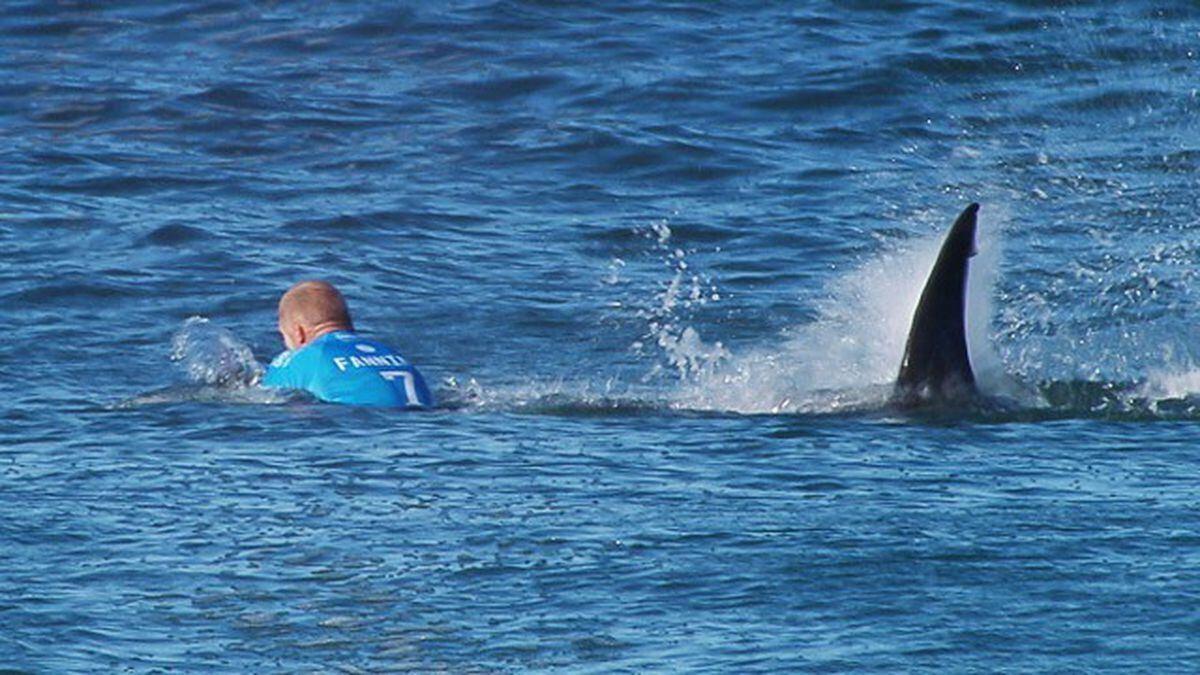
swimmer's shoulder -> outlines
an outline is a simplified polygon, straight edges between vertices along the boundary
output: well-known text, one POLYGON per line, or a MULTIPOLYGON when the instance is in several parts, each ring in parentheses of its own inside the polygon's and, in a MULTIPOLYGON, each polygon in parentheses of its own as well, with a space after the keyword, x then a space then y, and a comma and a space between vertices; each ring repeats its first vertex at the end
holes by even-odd
POLYGON ((278 354, 270 363, 268 369, 268 375, 275 373, 281 375, 285 373, 298 373, 309 372, 319 368, 329 351, 328 334, 304 346, 294 349, 286 350, 278 354))
POLYGON ((369 356, 398 355, 395 349, 385 343, 364 334, 350 331, 337 331, 326 336, 326 348, 331 355, 364 357, 369 356))

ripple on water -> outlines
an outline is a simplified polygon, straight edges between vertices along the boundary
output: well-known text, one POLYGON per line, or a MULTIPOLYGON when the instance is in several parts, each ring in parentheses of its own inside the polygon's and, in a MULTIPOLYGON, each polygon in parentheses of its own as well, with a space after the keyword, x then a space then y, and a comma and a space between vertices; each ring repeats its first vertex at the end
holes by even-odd
POLYGON ((271 100, 257 90, 265 89, 249 83, 235 84, 227 83, 208 88, 200 92, 181 97, 179 101, 217 108, 239 111, 254 111, 259 112, 271 110, 277 108, 277 102, 271 100))
POLYGON ((210 232, 200 227, 181 223, 170 223, 156 228, 144 236, 143 241, 151 245, 168 247, 205 240, 213 237, 210 232))

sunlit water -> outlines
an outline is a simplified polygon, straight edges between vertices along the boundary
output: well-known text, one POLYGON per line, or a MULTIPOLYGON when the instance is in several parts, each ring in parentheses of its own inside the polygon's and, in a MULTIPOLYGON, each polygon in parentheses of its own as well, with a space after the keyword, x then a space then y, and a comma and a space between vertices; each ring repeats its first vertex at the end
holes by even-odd
POLYGON ((190 671, 366 672, 1193 671, 1200 662, 1200 506, 1195 432, 1200 420, 1200 299, 1194 291, 1200 254, 1200 11, 1190 5, 914 2, 790 6, 437 2, 395 11, 373 3, 8 3, 0 17, 0 312, 8 336, 0 351, 0 664, 23 672, 190 671), (290 282, 323 276, 343 287, 361 328, 394 345, 425 372, 443 405, 425 414, 336 407, 257 387, 262 367, 280 348, 273 305, 290 282), (903 414, 886 406, 915 301, 944 230, 969 201, 983 203, 970 285, 970 353, 991 406, 903 414))

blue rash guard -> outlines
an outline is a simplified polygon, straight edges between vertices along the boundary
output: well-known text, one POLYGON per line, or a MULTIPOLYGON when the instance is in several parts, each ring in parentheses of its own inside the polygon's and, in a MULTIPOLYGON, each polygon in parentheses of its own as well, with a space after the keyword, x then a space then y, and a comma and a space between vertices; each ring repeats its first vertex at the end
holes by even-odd
POLYGON ((308 391, 322 401, 367 406, 394 407, 432 407, 433 399, 422 375, 400 355, 381 343, 363 337, 351 331, 333 331, 298 349, 283 352, 272 361, 261 382, 266 387, 298 389, 308 391))

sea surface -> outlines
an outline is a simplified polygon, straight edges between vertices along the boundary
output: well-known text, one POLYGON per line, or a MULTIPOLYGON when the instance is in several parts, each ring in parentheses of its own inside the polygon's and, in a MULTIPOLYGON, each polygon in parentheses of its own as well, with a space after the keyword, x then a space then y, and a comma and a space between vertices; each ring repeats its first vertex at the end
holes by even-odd
POLYGON ((1200 660, 1200 6, 1190 2, 896 0, 835 2, 328 2, 7 0, 0 15, 0 540, 0 668, 23 673, 168 672, 664 673, 841 672, 1197 672, 1200 660), (278 295, 300 278, 328 278, 346 293, 359 328, 393 345, 427 374, 441 405, 431 412, 402 412, 327 405, 257 387, 262 366, 283 348, 274 324, 278 295), (969 202, 982 203, 969 306, 971 356, 990 405, 908 412, 887 405, 915 301, 944 230, 969 202))

